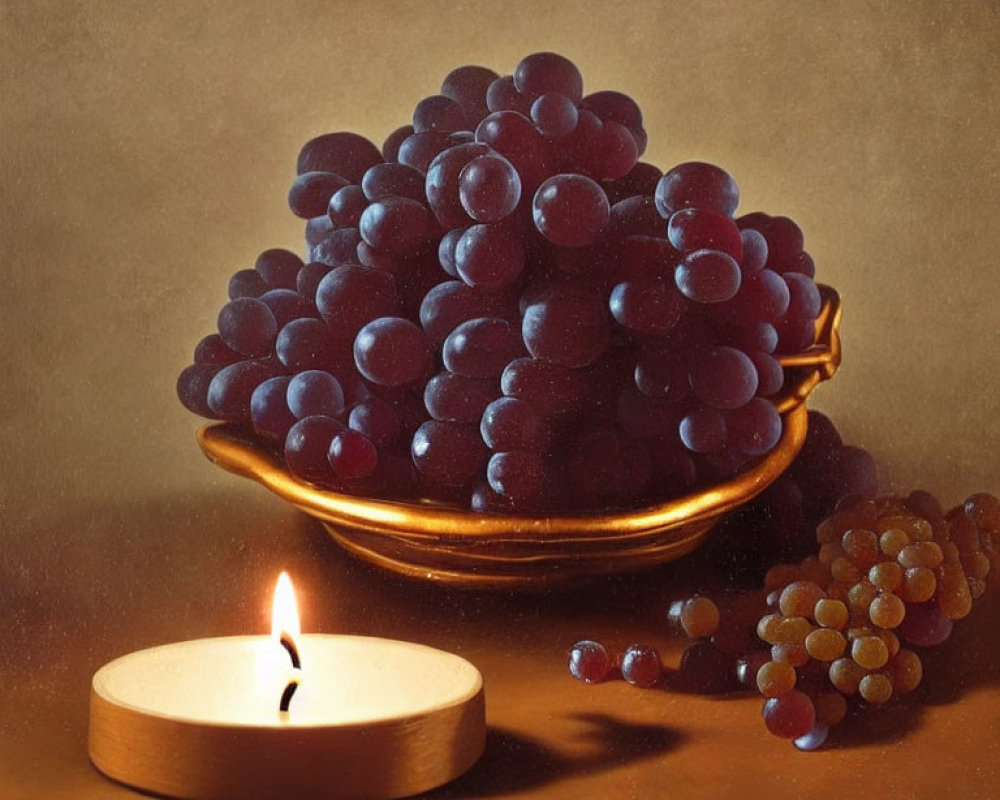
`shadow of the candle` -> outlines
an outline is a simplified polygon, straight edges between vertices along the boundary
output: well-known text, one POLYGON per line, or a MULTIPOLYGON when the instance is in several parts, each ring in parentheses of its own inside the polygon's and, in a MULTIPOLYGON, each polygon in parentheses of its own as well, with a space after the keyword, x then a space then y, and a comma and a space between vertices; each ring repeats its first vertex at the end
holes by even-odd
POLYGON ((613 718, 604 714, 575 714, 572 718, 583 726, 583 736, 591 741, 593 746, 588 753, 580 755, 563 754, 537 740, 516 732, 500 728, 489 728, 485 754, 471 770, 450 784, 420 796, 428 800, 443 800, 447 798, 484 798, 537 788, 560 781, 596 773, 636 761, 661 755, 677 747, 683 741, 683 735, 675 729, 661 725, 641 724, 613 718))

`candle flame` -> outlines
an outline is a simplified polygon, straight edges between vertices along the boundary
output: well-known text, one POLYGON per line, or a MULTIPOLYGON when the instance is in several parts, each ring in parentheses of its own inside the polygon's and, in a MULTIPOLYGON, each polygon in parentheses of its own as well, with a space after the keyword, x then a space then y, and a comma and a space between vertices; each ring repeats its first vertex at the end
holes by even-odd
POLYGON ((274 594, 272 610, 272 623, 271 636, 276 641, 280 641, 283 633, 295 640, 301 635, 300 623, 296 599, 293 586, 289 575, 283 571, 278 579, 274 594))

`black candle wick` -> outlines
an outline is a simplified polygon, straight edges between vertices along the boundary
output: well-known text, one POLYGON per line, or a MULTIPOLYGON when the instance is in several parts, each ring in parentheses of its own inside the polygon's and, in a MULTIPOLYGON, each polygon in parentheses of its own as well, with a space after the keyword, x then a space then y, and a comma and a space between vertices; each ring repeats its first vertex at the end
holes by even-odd
MULTIPOLYGON (((286 632, 282 632, 279 639, 280 643, 288 653, 294 670, 301 670, 301 664, 299 654, 292 637, 286 632)), ((299 676, 293 676, 289 681, 282 694, 279 705, 280 712, 287 712, 292 698, 298 688, 299 682, 299 676)))

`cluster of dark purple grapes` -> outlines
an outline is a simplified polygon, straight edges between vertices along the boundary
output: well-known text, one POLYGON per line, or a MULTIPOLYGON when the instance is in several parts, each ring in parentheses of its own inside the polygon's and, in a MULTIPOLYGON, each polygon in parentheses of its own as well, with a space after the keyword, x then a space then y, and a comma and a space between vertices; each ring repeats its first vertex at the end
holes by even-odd
POLYGON ((553 53, 535 53, 504 78, 481 66, 462 66, 445 77, 440 93, 417 103, 412 123, 391 133, 381 150, 354 133, 317 136, 302 147, 288 200, 293 213, 306 220, 306 263, 287 250, 267 250, 251 268, 233 274, 216 333, 203 339, 177 385, 183 405, 202 416, 252 425, 257 434, 282 446, 287 466, 297 477, 342 491, 445 498, 482 511, 531 511, 629 506, 682 493, 700 483, 731 474, 775 447, 783 426, 771 400, 785 380, 776 354, 798 352, 811 346, 821 302, 801 232, 791 219, 756 213, 734 219, 740 193, 730 174, 710 164, 688 161, 665 172, 639 160, 647 141, 638 104, 624 94, 605 90, 584 96, 582 76, 570 61, 553 53))

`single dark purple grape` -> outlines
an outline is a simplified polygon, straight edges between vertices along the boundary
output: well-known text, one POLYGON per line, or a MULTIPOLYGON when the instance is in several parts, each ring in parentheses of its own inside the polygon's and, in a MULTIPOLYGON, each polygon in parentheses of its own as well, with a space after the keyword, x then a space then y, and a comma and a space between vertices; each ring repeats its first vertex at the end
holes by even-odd
POLYGON ((845 446, 838 453, 836 457, 837 479, 840 492, 840 496, 853 495, 871 497, 875 495, 878 486, 876 465, 872 456, 862 448, 854 446, 845 446))
POLYGON ((604 156, 603 149, 605 145, 604 134, 604 124, 595 113, 585 110, 578 110, 577 124, 573 131, 558 142, 557 156, 558 170, 563 173, 578 173, 596 178, 600 178, 604 156))
POLYGON ((424 376, 431 363, 431 347, 427 337, 419 327, 409 320, 398 317, 380 317, 366 324, 358 333, 354 342, 354 357, 359 372, 367 379, 381 386, 401 386, 410 384, 424 376))
POLYGON ((501 290, 514 284, 520 276, 525 265, 525 252, 521 237, 511 228, 496 224, 477 224, 467 228, 457 242, 455 249, 455 264, 459 277, 470 286, 489 291, 501 290))
POLYGON ((298 420, 289 430, 285 440, 284 455, 286 465, 292 474, 301 479, 322 484, 328 484, 334 481, 335 475, 328 459, 328 454, 333 438, 344 429, 343 423, 331 417, 315 415, 298 420))
POLYGON ((638 195, 648 197, 652 200, 658 183, 663 174, 661 170, 652 164, 638 161, 635 166, 623 177, 613 181, 604 182, 603 185, 611 203, 613 204, 630 197, 638 195))
POLYGON ((729 255, 738 263, 742 257, 742 239, 740 231, 730 217, 712 209, 686 208, 677 211, 669 217, 666 235, 673 246, 684 253, 702 249, 721 251, 729 255))
POLYGON ((361 186, 364 196, 371 202, 377 201, 389 196, 405 197, 423 203, 427 202, 425 192, 425 176, 418 171, 404 164, 389 162, 375 165, 366 172, 362 180, 361 186))
POLYGON ((441 94, 457 102, 465 112, 467 129, 473 130, 480 120, 490 112, 486 102, 486 97, 489 87, 499 76, 493 71, 484 67, 473 65, 466 65, 452 70, 444 79, 441 89, 441 94))
POLYGON ((516 502, 527 502, 540 497, 544 494, 549 476, 544 459, 538 451, 517 450, 515 451, 494 453, 490 458, 487 467, 487 480, 490 486, 495 492, 516 502))
POLYGON ((610 322, 605 304, 599 295, 581 291, 556 291, 546 292, 526 306, 522 321, 522 338, 530 354, 537 359, 572 368, 584 367, 594 363, 607 347, 610 336, 610 322))
POLYGON ((815 708, 811 699, 801 691, 793 690, 781 696, 766 700, 762 712, 765 724, 771 733, 782 738, 796 739, 806 735, 812 730, 816 722, 815 708))
POLYGON ((339 228, 350 228, 359 227, 362 214, 369 205, 368 200, 365 196, 361 186, 354 184, 348 184, 333 193, 329 200, 327 211, 329 218, 339 228))
POLYGON ((521 184, 519 175, 512 164, 500 155, 493 154, 475 157, 465 165, 459 175, 459 195, 462 207, 471 218, 482 223, 498 222, 512 213, 517 206, 521 196, 521 184))
POLYGON ((345 351, 349 356, 349 349, 343 346, 344 340, 334 339, 328 326, 321 320, 313 318, 303 318, 289 322, 279 331, 275 343, 275 353, 282 364, 293 374, 306 370, 315 369, 337 372, 344 366, 353 362, 345 359, 345 351))
MULTIPOLYGON (((636 144, 638 155, 642 155, 646 148, 648 138, 643 126, 642 112, 636 102, 629 96, 616 91, 606 90, 587 95, 580 103, 580 108, 596 114, 603 122, 612 121, 625 127, 631 134, 636 144)), ((656 178, 648 192, 652 194, 662 173, 658 168, 656 178)))
POLYGON ((398 415, 391 404, 373 395, 355 405, 351 410, 348 423, 350 428, 362 434, 374 444, 377 448, 382 449, 392 446, 399 438, 402 428, 398 415))
POLYGON ((340 383, 332 374, 318 370, 307 370, 295 375, 288 383, 286 398, 289 409, 296 418, 300 419, 308 416, 319 415, 337 418, 341 417, 345 409, 345 397, 340 383))
POLYGON ((689 412, 680 422, 678 430, 681 441, 688 450, 697 453, 714 453, 720 451, 726 442, 727 436, 726 422, 721 413, 713 408, 703 407, 689 412))
POLYGON ((336 132, 322 135, 309 141, 302 147, 297 160, 297 174, 318 171, 338 174, 353 183, 359 183, 365 171, 375 164, 383 161, 382 153, 370 141, 356 134, 348 132, 336 132))
POLYGON ((235 272, 230 279, 228 285, 228 295, 231 300, 247 297, 256 298, 271 288, 259 273, 252 269, 245 269, 235 272))
POLYGON ((822 301, 819 291, 812 279, 800 273, 792 272, 786 272, 782 277, 788 286, 790 299, 788 308, 786 313, 788 317, 796 319, 814 319, 819 315, 822 305, 822 301))
POLYGON ((775 323, 776 330, 779 336, 779 340, 776 351, 783 354, 798 353, 807 349, 814 343, 816 334, 815 327, 815 322, 814 318, 798 319, 786 316, 775 323))
POLYGON ((276 248, 263 251, 256 259, 255 269, 271 289, 294 289, 296 285, 296 277, 303 264, 302 260, 295 254, 287 250, 276 248))
POLYGON ((582 640, 577 642, 570 648, 568 670, 575 679, 588 684, 595 684, 607 680, 615 668, 611 657, 605 647, 596 641, 588 640, 582 640))
POLYGON ((508 296, 476 289, 461 281, 445 281, 438 284, 428 291, 421 304, 419 311, 420 323, 431 341, 435 346, 443 341, 458 325, 471 319, 483 317, 494 317, 513 318, 517 311, 516 307, 508 296))
POLYGON ((603 122, 602 129, 600 157, 595 164, 592 176, 601 181, 618 179, 628 174, 638 161, 639 152, 635 139, 626 127, 616 122, 608 120, 603 122))
POLYGON ((269 359, 243 361, 221 368, 212 379, 209 385, 207 395, 207 405, 216 417, 237 422, 250 422, 250 399, 255 388, 267 379, 283 374, 279 363, 269 359))
POLYGON ((453 146, 457 145, 450 134, 435 132, 412 133, 399 145, 398 158, 399 162, 416 170, 422 174, 426 174, 434 160, 439 154, 453 146))
POLYGON ((790 299, 788 287, 783 278, 772 270, 766 269, 745 276, 741 283, 739 292, 732 302, 731 311, 736 321, 744 325, 759 322, 774 322, 779 319, 786 313, 790 299))
POLYGON ((736 347, 748 353, 755 350, 767 353, 773 353, 778 344, 778 331, 771 323, 754 323, 747 326, 740 326, 727 330, 724 340, 731 346, 736 347))
MULTIPOLYGON (((663 279, 672 282, 675 268, 682 256, 672 247, 667 239, 646 235, 629 235, 619 243, 617 252, 613 255, 614 261, 614 275, 619 282, 637 281, 642 282, 663 279)), ((679 309, 683 301, 679 296, 675 299, 679 309)))
POLYGON ((658 684, 662 678, 662 666, 658 652, 655 648, 642 644, 633 644, 628 647, 624 653, 621 662, 621 673, 624 680, 631 685, 641 688, 650 688, 658 684))
POLYGON ((768 252, 767 241, 761 233, 751 228, 747 228, 740 231, 742 250, 742 256, 739 260, 742 273, 746 275, 758 272, 764 268, 768 258, 768 252))
POLYGON ((689 367, 689 376, 691 388, 701 401, 712 408, 723 409, 735 409, 745 405, 755 396, 758 385, 758 377, 753 363, 745 353, 734 348, 722 346, 705 348, 695 355, 689 367))
POLYGON ((407 256, 389 253, 370 246, 367 242, 361 241, 357 247, 357 259, 360 264, 371 269, 385 272, 399 278, 405 273, 408 262, 407 256))
POLYGON ((473 221, 462 204, 460 190, 460 176, 468 164, 475 159, 490 153, 490 148, 483 144, 471 143, 458 145, 443 150, 431 161, 427 170, 424 188, 428 206, 442 226, 449 228, 467 226, 473 221))
POLYGON ((485 444, 493 451, 529 450, 536 451, 540 450, 546 442, 546 427, 539 416, 528 402, 514 397, 504 397, 494 400, 485 407, 480 422, 480 433, 485 444))
POLYGON ((898 629, 899 634, 910 644, 920 647, 931 647, 944 643, 951 635, 954 624, 940 609, 936 601, 932 600, 924 603, 910 603, 906 605, 906 614, 898 629))
POLYGON ((823 723, 817 722, 809 732, 804 735, 794 739, 793 743, 796 748, 803 751, 812 751, 818 749, 824 745, 828 737, 829 731, 829 726, 823 723))
POLYGON ((350 184, 348 180, 337 174, 326 172, 307 172, 297 176, 289 190, 288 203, 292 213, 299 217, 307 220, 326 213, 330 197, 341 188, 350 184))
POLYGON ((301 318, 315 316, 316 312, 315 306, 293 289, 273 289, 260 296, 259 300, 270 309, 276 321, 278 330, 293 320, 301 318))
MULTIPOLYGON (((609 226, 606 233, 613 237, 619 238, 630 237, 662 237, 663 221, 656 210, 652 196, 646 195, 633 195, 616 202, 611 206, 609 226)), ((660 239, 667 246, 673 249, 668 241, 660 239)))
POLYGON ((516 66, 513 75, 514 86, 521 94, 534 97, 551 92, 558 92, 567 96, 575 104, 579 104, 583 96, 583 78, 577 67, 567 58, 552 52, 538 52, 525 57, 516 66))
POLYGON ((487 145, 507 159, 515 167, 521 180, 522 196, 531 197, 541 182, 552 174, 552 155, 549 142, 541 135, 527 116, 527 109, 524 114, 513 111, 501 111, 493 113, 482 120, 475 130, 475 142, 487 145))
POLYGON ((771 402, 761 398, 754 398, 742 407, 726 413, 727 445, 738 452, 755 457, 764 455, 772 450, 780 438, 782 430, 782 419, 771 402))
POLYGON ((358 228, 341 228, 333 231, 314 247, 310 248, 309 257, 312 261, 326 264, 332 267, 347 265, 355 265, 359 264, 357 252, 359 244, 363 241, 358 228))
POLYGON ((541 134, 551 139, 558 139, 568 135, 575 129, 578 119, 578 112, 576 104, 568 97, 560 93, 552 92, 541 95, 535 99, 531 106, 530 117, 541 134))
POLYGON ((231 349, 243 356, 252 358, 267 355, 270 351, 277 333, 277 324, 273 313, 265 302, 255 298, 239 298, 228 303, 220 310, 218 317, 218 330, 223 343, 231 349))
POLYGON ((450 230, 442 236, 438 246, 438 261, 443 271, 452 277, 458 277, 457 266, 455 262, 455 252, 459 238, 464 234, 466 228, 462 227, 458 227, 450 230))
POLYGON ((440 421, 466 423, 479 423, 485 409, 499 394, 498 382, 467 377, 444 371, 435 375, 426 383, 423 394, 425 408, 432 418, 440 421))
POLYGON ((685 691, 700 694, 721 694, 738 689, 735 673, 734 658, 718 648, 707 639, 693 642, 687 646, 682 654, 677 676, 678 681, 685 691))
POLYGON ((250 404, 251 419, 255 432, 260 436, 284 442, 288 432, 297 420, 296 416, 289 410, 286 395, 288 383, 291 379, 287 376, 278 376, 267 380, 258 385, 251 395, 250 404))
POLYGON ((298 273, 296 280, 296 291, 305 299, 315 304, 316 291, 321 280, 329 273, 332 268, 323 262, 311 261, 303 266, 298 273))
POLYGON ((516 359, 506 366, 501 376, 501 389, 506 396, 518 398, 527 402, 544 419, 566 412, 578 410, 586 401, 589 388, 586 376, 580 371, 528 357, 516 359))
POLYGON ((739 203, 739 191, 735 181, 727 172, 714 165, 701 162, 685 162, 674 167, 662 177, 657 187, 655 196, 658 210, 666 220, 674 213, 683 208, 713 209, 725 215, 732 217, 739 203))
POLYGON ((386 162, 397 162, 400 147, 403 141, 413 134, 414 130, 412 125, 405 125, 394 130, 385 140, 382 147, 382 153, 386 162))
POLYGON ((339 432, 332 438, 327 454, 328 462, 339 479, 350 481, 357 480, 371 476, 376 470, 379 460, 376 446, 363 435, 354 430, 346 429, 339 432))
POLYGON ((810 278, 815 278, 816 270, 815 264, 813 259, 808 252, 803 251, 795 258, 791 264, 784 266, 782 274, 795 273, 802 274, 810 278))
POLYGON ((684 307, 684 299, 672 281, 662 280, 631 280, 616 284, 609 297, 609 308, 616 321, 627 329, 639 333, 657 335, 669 333, 680 320, 684 307))
POLYGON ((209 406, 208 395, 210 386, 220 367, 216 365, 196 363, 188 366, 179 375, 176 384, 177 395, 183 406, 190 411, 208 419, 217 419, 219 415, 209 406))
POLYGON ((637 362, 634 371, 634 381, 637 388, 646 396, 668 402, 674 402, 684 397, 688 390, 687 370, 682 358, 673 352, 661 350, 649 350, 642 353, 637 362))
POLYGON ((725 302, 736 296, 741 284, 741 272, 735 259, 727 253, 718 250, 700 249, 686 254, 675 270, 674 279, 677 288, 687 297, 695 302, 704 304, 725 302))
POLYGON ((431 420, 422 424, 413 435, 411 449, 413 461, 420 475, 433 483, 448 486, 459 486, 469 484, 479 473, 487 455, 487 451, 476 426, 431 420))
POLYGON ((526 116, 530 113, 530 108, 533 98, 521 94, 515 86, 512 75, 497 77, 487 88, 486 101, 489 112, 494 113, 502 111, 513 111, 526 116))
POLYGON ((432 132, 449 133, 467 129, 467 116, 459 103, 449 97, 442 95, 432 95, 421 100, 415 108, 413 115, 413 125, 415 133, 432 132))
POLYGON ((580 174, 561 174, 545 180, 536 192, 533 202, 533 217, 536 228, 550 241, 561 246, 576 247, 592 244, 608 223, 610 218, 610 206, 603 189, 593 180, 580 174))
POLYGON ((359 229, 363 240, 373 247, 391 254, 405 255, 419 251, 427 243, 432 231, 432 217, 425 206, 411 199, 400 197, 386 197, 367 206, 360 218, 359 229))
POLYGON ((195 347, 193 358, 195 364, 222 367, 244 359, 242 355, 225 344, 220 335, 216 333, 205 336, 195 347))
POLYGON ((456 327, 443 342, 442 357, 445 367, 451 372, 471 378, 498 379, 506 365, 515 359, 527 355, 519 329, 504 319, 483 317, 466 321, 456 327))
POLYGON ((316 294, 316 304, 319 312, 328 325, 334 337, 353 340, 359 330, 369 321, 378 317, 390 316, 398 312, 401 300, 395 278, 387 272, 351 266, 335 267, 319 284, 316 294))
POLYGON ((768 353, 761 350, 750 350, 745 352, 753 363, 758 375, 758 383, 757 394, 762 397, 770 397, 780 391, 784 383, 784 371, 779 361, 768 353))
POLYGON ((803 251, 804 238, 801 230, 795 222, 786 217, 771 217, 766 227, 761 230, 768 242, 768 258, 767 267, 778 272, 783 272, 796 263, 798 255, 803 251))

